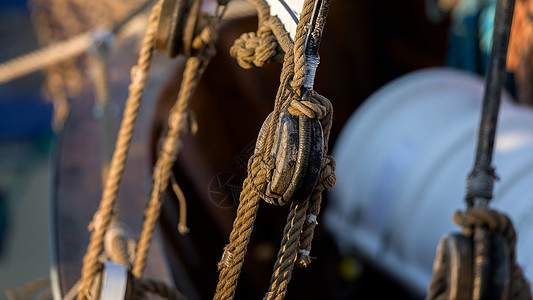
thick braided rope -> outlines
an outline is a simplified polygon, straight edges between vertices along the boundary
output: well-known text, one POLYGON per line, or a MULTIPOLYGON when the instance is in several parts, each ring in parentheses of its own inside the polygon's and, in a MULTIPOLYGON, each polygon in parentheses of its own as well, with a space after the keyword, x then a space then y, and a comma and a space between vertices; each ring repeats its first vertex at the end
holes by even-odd
MULTIPOLYGON (((307 208, 309 205, 309 200, 305 200, 302 207, 299 211, 297 207, 292 206, 291 215, 294 211, 295 216, 288 222, 284 230, 284 235, 271 279, 271 284, 265 298, 268 299, 284 299, 300 247, 300 237, 307 214, 307 208)), ((305 42, 307 34, 307 26, 311 20, 314 3, 314 0, 305 0, 300 20, 297 26, 293 49, 291 58, 294 65, 293 70, 294 75, 292 79, 291 86, 295 94, 291 104, 300 105, 299 110, 304 109, 305 103, 294 100, 300 97, 299 92, 305 80, 306 74, 306 69, 305 42)), ((289 60, 289 63, 284 65, 284 70, 289 69, 288 64, 292 65, 289 60)), ((318 117, 315 115, 308 117, 318 117)), ((309 229, 306 233, 309 234, 309 229)), ((316 202, 314 206, 316 209, 316 202)))
POLYGON ((248 0, 256 9, 258 13, 259 26, 257 32, 245 33, 235 41, 230 50, 230 55, 236 58, 239 65, 246 69, 254 67, 261 67, 273 61, 280 61, 286 53, 292 52, 293 44, 283 25, 276 16, 270 16, 270 9, 263 0, 248 0))
POLYGON ((78 295, 79 299, 87 299, 94 280, 94 277, 98 271, 98 258, 102 251, 105 232, 111 220, 113 211, 125 165, 125 163, 141 101, 142 94, 147 81, 147 74, 150 64, 157 25, 162 2, 160 1, 153 8, 150 16, 148 29, 144 38, 137 66, 132 68, 132 81, 129 87, 130 92, 127 100, 124 115, 117 139, 113 156, 110 165, 102 197, 98 211, 96 212, 93 220, 95 224, 83 263, 81 278, 80 289, 78 295))
MULTIPOLYGON (((219 278, 214 299, 231 299, 234 297, 238 279, 240 275, 250 237, 252 232, 258 209, 260 200, 260 193, 263 193, 266 186, 268 173, 273 167, 273 162, 269 161, 273 157, 264 158, 262 153, 270 153, 273 143, 272 135, 276 125, 273 117, 264 143, 261 149, 256 149, 256 153, 249 159, 248 168, 248 175, 243 184, 243 190, 240 195, 240 199, 236 217, 233 224, 233 228, 229 239, 229 243, 225 246, 223 255, 218 265, 219 271, 219 278)), ((280 85, 276 97, 274 113, 279 113, 282 101, 286 92, 284 88, 289 80, 289 72, 286 69, 282 70, 280 85)))
POLYGON ((266 186, 266 178, 268 170, 264 165, 263 158, 258 154, 251 156, 248 165, 248 175, 243 184, 243 190, 240 195, 240 200, 236 217, 233 224, 233 228, 229 238, 229 243, 225 246, 222 258, 218 265, 219 271, 219 278, 214 299, 218 300, 223 299, 233 299, 235 291, 244 260, 256 217, 260 201, 258 190, 263 190, 266 186))
MULTIPOLYGON (((229 239, 229 243, 225 246, 223 255, 218 265, 219 271, 219 278, 214 299, 233 299, 243 264, 245 255, 256 217, 260 199, 260 193, 263 193, 266 186, 268 173, 273 167, 272 157, 264 158, 263 153, 270 153, 273 143, 274 129, 276 125, 273 117, 264 143, 261 149, 256 149, 256 154, 249 159, 248 168, 248 175, 243 184, 243 190, 240 195, 240 199, 236 217, 233 224, 233 228, 229 239)), ((274 113, 279 113, 280 108, 286 92, 285 88, 289 79, 290 72, 285 69, 282 71, 280 85, 276 97, 274 113)), ((285 58, 287 61, 287 54, 285 58)))
POLYGON ((215 55, 214 45, 216 32, 215 28, 218 23, 218 18, 208 18, 210 24, 204 28, 198 37, 193 40, 193 48, 200 51, 198 55, 189 58, 186 64, 179 94, 176 102, 170 111, 168 122, 168 131, 162 145, 153 173, 154 183, 150 200, 144 214, 144 219, 141 234, 138 241, 135 261, 133 267, 132 274, 137 278, 141 277, 146 264, 146 260, 153 234, 154 229, 160 214, 161 207, 163 202, 161 196, 163 192, 167 189, 172 168, 176 160, 178 152, 178 142, 183 133, 188 130, 189 126, 188 108, 195 90, 210 60, 215 55))
MULTIPOLYGON (((238 278, 240 274, 244 258, 258 208, 259 198, 259 193, 262 193, 266 184, 266 177, 268 169, 259 165, 259 161, 262 161, 262 153, 269 153, 273 143, 272 136, 281 108, 286 101, 288 83, 292 80, 295 73, 295 63, 294 58, 296 54, 301 56, 298 61, 299 66, 297 70, 299 81, 290 85, 299 89, 305 80, 305 40, 306 34, 303 29, 310 20, 313 7, 312 0, 306 1, 297 31, 296 43, 300 43, 301 47, 295 48, 284 28, 277 18, 270 16, 269 8, 263 0, 249 0, 258 9, 259 25, 268 25, 276 37, 285 54, 279 89, 276 97, 273 117, 267 133, 263 147, 259 152, 250 159, 247 178, 243 184, 243 190, 232 232, 230 236, 230 243, 226 245, 222 259, 219 265, 220 272, 219 281, 214 299, 232 299, 234 296, 238 278), (265 174, 259 174, 262 170, 265 174)), ((293 215, 288 219, 291 220, 286 227, 278 261, 276 265, 273 280, 275 284, 274 288, 283 287, 277 291, 271 290, 282 298, 284 296, 299 246, 298 240, 305 218, 307 209, 300 209, 296 212, 292 209, 293 215)), ((298 97, 292 92, 292 97, 298 97)), ((306 201, 305 208, 308 204, 306 201)))
POLYGON ((306 38, 308 33, 308 29, 307 27, 311 20, 314 6, 314 0, 305 0, 299 22, 296 29, 296 34, 294 40, 294 45, 293 49, 294 57, 294 72, 295 74, 291 84, 292 88, 296 91, 299 91, 303 84, 305 80, 306 74, 306 57, 305 53, 306 43, 306 38))
POLYGON ((309 201, 305 201, 301 203, 292 203, 290 211, 284 231, 284 233, 277 259, 271 279, 269 290, 265 296, 265 299, 283 299, 285 296, 291 278, 299 247, 300 236, 303 225, 306 219, 307 209, 309 201))
MULTIPOLYGON (((265 297, 267 299, 283 299, 285 295, 290 281, 293 268, 296 260, 300 266, 304 261, 307 266, 310 262, 309 253, 316 223, 316 217, 320 213, 321 195, 324 190, 328 190, 332 188, 335 182, 334 175, 334 165, 334 160, 329 156, 325 156, 322 163, 320 177, 317 185, 310 199, 301 204, 297 211, 293 203, 291 207, 291 213, 287 220, 287 224, 284 229, 284 237, 281 243, 280 249, 271 280, 271 285, 265 297)), ((288 109, 291 114, 319 119, 323 125, 324 129, 325 144, 324 153, 328 151, 327 142, 329 138, 333 114, 331 103, 325 98, 313 92, 309 102, 302 102, 292 99, 288 109)))
MULTIPOLYGON (((299 266, 307 266, 310 262, 310 250, 315 228, 317 223, 316 219, 320 211, 321 200, 323 191, 332 189, 336 179, 334 174, 335 164, 334 159, 330 156, 325 155, 322 160, 321 169, 318 183, 309 200, 304 201, 305 207, 295 212, 291 208, 291 215, 284 230, 284 238, 282 242, 272 277, 269 290, 265 298, 268 299, 283 299, 287 290, 294 264, 297 260, 299 266)), ((289 108, 289 112, 297 115, 320 119, 324 127, 324 135, 325 139, 324 154, 328 151, 327 143, 329 138, 333 114, 331 103, 325 98, 313 92, 311 101, 305 103, 310 103, 308 107, 307 105, 299 106, 302 102, 291 100, 289 108), (314 109, 308 111, 310 107, 314 109)))
POLYGON ((307 267, 311 262, 311 257, 310 255, 312 243, 314 235, 314 231, 318 223, 317 219, 321 209, 322 195, 323 191, 330 190, 334 187, 336 179, 335 170, 335 160, 329 155, 323 158, 317 186, 314 191, 309 200, 309 206, 306 213, 306 221, 303 226, 302 233, 300 237, 300 247, 298 252, 297 265, 300 267, 307 267))
MULTIPOLYGON (((323 191, 331 190, 334 186, 336 181, 335 170, 335 161, 332 156, 327 155, 329 148, 329 139, 332 125, 333 115, 333 108, 331 102, 325 97, 313 92, 309 103, 320 105, 325 109, 314 109, 314 111, 324 111, 324 116, 315 116, 320 119, 324 134, 324 157, 322 161, 317 187, 311 196, 309 206, 307 212, 307 218, 302 230, 302 234, 300 238, 300 249, 298 253, 297 265, 300 267, 307 267, 311 262, 311 258, 310 254, 312 241, 314 236, 314 231, 318 223, 317 218, 321 210, 322 194, 323 191)), ((293 106, 288 108, 290 111, 293 106)), ((290 113, 297 114, 297 112, 290 113)))

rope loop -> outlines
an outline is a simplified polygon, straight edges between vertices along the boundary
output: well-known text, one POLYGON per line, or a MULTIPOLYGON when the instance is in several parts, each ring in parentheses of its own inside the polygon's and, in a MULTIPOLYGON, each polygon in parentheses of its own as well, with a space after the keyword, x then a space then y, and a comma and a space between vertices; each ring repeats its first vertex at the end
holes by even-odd
POLYGON ((516 233, 512 223, 506 215, 495 210, 491 210, 475 207, 474 207, 464 211, 456 211, 453 217, 454 223, 463 227, 463 234, 466 236, 472 236, 474 227, 483 227, 487 228, 492 236, 503 235, 508 242, 513 256, 514 258, 514 250, 516 243, 516 233))
POLYGON ((270 197, 265 194, 265 185, 268 181, 269 176, 275 168, 275 158, 271 155, 264 156, 260 153, 256 153, 249 159, 248 166, 248 176, 251 180, 252 187, 256 192, 260 198, 269 204, 280 206, 283 206, 288 203, 281 197, 277 198, 270 197))
MULTIPOLYGON (((320 120, 324 128, 326 121, 326 117, 330 115, 334 111, 331 102, 325 97, 313 91, 306 93, 300 99, 299 92, 295 90, 292 94, 293 96, 288 105, 287 109, 292 115, 297 116, 304 116, 306 117, 320 120)), ((287 87, 288 89, 292 91, 292 87, 287 87)))
POLYGON ((318 182, 315 190, 319 192, 327 191, 331 190, 335 186, 336 180, 336 176, 335 172, 336 166, 336 162, 334 158, 330 155, 325 155, 322 161, 321 170, 319 176, 318 182))
POLYGON ((284 53, 275 36, 271 29, 266 25, 264 25, 259 28, 257 32, 244 33, 236 40, 230 50, 230 55, 235 58, 240 66, 245 69, 249 69, 255 67, 262 67, 271 62, 275 61, 279 61, 283 58, 284 53))
MULTIPOLYGON (((327 113, 327 108, 321 104, 313 101, 303 101, 295 99, 292 99, 289 104, 288 109, 289 113, 296 116, 304 116, 312 119, 316 119, 320 120, 324 118, 327 113)), ((309 98, 312 99, 314 98, 309 98)))

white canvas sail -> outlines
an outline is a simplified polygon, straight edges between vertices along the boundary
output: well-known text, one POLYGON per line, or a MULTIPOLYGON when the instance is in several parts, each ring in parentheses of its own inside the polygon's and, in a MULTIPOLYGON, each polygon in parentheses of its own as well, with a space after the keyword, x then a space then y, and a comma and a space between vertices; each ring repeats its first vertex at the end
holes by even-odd
POLYGON ((303 8, 304 0, 265 0, 270 7, 272 17, 275 16, 283 23, 286 30, 289 34, 292 40, 294 40, 297 25, 303 8))

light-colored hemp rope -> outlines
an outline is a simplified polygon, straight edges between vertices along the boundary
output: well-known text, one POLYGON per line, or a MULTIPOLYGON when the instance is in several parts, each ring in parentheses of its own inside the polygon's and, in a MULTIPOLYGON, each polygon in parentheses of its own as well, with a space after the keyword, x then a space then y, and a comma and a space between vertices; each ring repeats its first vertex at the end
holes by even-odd
POLYGON ((125 165, 127 155, 133 134, 135 124, 139 109, 144 88, 147 81, 147 75, 153 50, 153 46, 162 2, 160 1, 153 8, 150 16, 148 28, 142 44, 140 55, 136 66, 132 68, 132 81, 129 87, 129 95, 127 100, 123 118, 105 184, 101 202, 93 221, 95 225, 91 236, 86 255, 83 260, 80 288, 78 295, 78 299, 88 299, 90 296, 90 289, 97 274, 98 270, 98 258, 102 251, 105 232, 112 218, 112 215, 125 165))
MULTIPOLYGON (((305 200, 301 205, 292 205, 289 220, 284 230, 284 235, 275 265, 269 289, 264 299, 283 299, 286 294, 298 253, 302 253, 308 256, 308 249, 300 249, 300 239, 304 224, 309 214, 308 210, 309 200, 305 200)), ((307 25, 311 20, 314 4, 314 0, 305 0, 301 16, 296 31, 293 48, 294 72, 294 77, 292 78, 291 87, 295 93, 290 103, 292 109, 291 114, 313 118, 322 119, 327 115, 331 118, 332 114, 331 105, 324 106, 320 103, 318 104, 313 101, 304 102, 298 101, 302 96, 299 92, 305 80, 306 74, 306 68, 305 43, 307 35, 307 25)), ((306 226, 306 248, 310 248, 310 243, 311 233, 314 227, 306 226)), ((316 189, 313 193, 315 197, 313 204, 313 212, 318 213, 316 207, 321 205, 316 194, 322 192, 316 189)), ((325 137, 329 139, 329 131, 330 127, 327 127, 325 137)), ((324 152, 327 153, 327 146, 324 152)), ((326 145, 329 140, 325 140, 326 145)))
POLYGON ((187 226, 187 205, 186 201, 185 196, 177 181, 173 172, 172 171, 170 175, 171 185, 173 190, 178 200, 179 206, 179 213, 178 232, 183 235, 188 233, 191 230, 187 226))
POLYGON ((180 89, 177 100, 173 107, 171 108, 168 120, 168 130, 157 159, 153 174, 154 182, 150 199, 148 205, 145 210, 142 229, 137 246, 136 256, 132 272, 133 276, 140 278, 144 270, 147 256, 155 226, 160 214, 161 207, 163 202, 161 196, 167 189, 171 172, 179 150, 178 143, 180 138, 186 131, 190 129, 188 108, 194 92, 210 60, 215 55, 215 50, 214 43, 216 39, 216 31, 220 18, 203 15, 203 19, 206 23, 204 27, 199 34, 193 41, 192 46, 198 53, 187 60, 180 89))
POLYGON ((299 248, 300 235, 306 218, 309 201, 306 200, 301 203, 292 203, 286 225, 284 229, 284 234, 278 254, 278 258, 275 264, 273 273, 271 279, 269 290, 265 296, 265 299, 284 299, 292 274, 293 269, 296 261, 299 248))
POLYGON ((230 235, 229 242, 224 249, 224 254, 218 266, 220 271, 219 276, 219 280, 214 299, 233 299, 235 291, 246 253, 247 248, 253 228, 257 213, 260 201, 259 195, 252 182, 252 178, 263 179, 262 182, 255 181, 256 187, 263 189, 266 185, 266 179, 268 168, 261 166, 265 163, 260 155, 254 155, 249 161, 248 171, 249 173, 243 184, 243 190, 240 195, 240 202, 237 211, 237 215, 233 225, 233 229, 230 235))
MULTIPOLYGON (((270 125, 265 139, 266 141, 260 149, 256 149, 256 153, 249 159, 248 166, 248 174, 243 183, 243 189, 240 195, 239 205, 237 209, 237 215, 234 221, 232 231, 229 238, 229 243, 225 246, 221 260, 218 265, 219 272, 219 278, 214 299, 218 300, 223 299, 233 299, 246 254, 247 248, 255 222, 260 201, 260 194, 266 187, 268 173, 274 168, 274 164, 273 157, 262 154, 269 153, 273 143, 273 131, 275 127, 274 118, 270 125)), ((290 72, 285 69, 282 70, 280 86, 276 97, 274 113, 278 114, 282 101, 285 96, 286 90, 283 88, 288 84, 290 72)), ((285 58, 287 61, 288 54, 285 58)))
MULTIPOLYGON (((317 186, 310 198, 310 202, 307 212, 307 219, 303 227, 302 234, 300 238, 300 249, 298 253, 297 265, 300 267, 307 267, 311 262, 310 252, 315 228, 318 224, 317 219, 321 208, 322 192, 330 190, 334 187, 336 180, 335 170, 336 166, 335 161, 331 156, 327 155, 329 148, 328 143, 332 126, 333 114, 333 108, 331 102, 326 98, 318 94, 313 92, 309 103, 316 105, 321 105, 326 113, 322 118, 320 118, 324 134, 324 157, 322 161, 321 168, 318 180, 317 186)), ((316 109, 313 111, 322 111, 322 109, 316 109)), ((292 106, 288 108, 291 111, 292 106)), ((296 114, 296 112, 290 112, 296 114)))
POLYGON ((41 70, 70 58, 78 56, 84 53, 91 46, 93 39, 91 33, 84 33, 67 40, 55 43, 49 46, 36 51, 14 59, 4 63, 0 64, 0 83, 4 83, 39 70, 41 70))
MULTIPOLYGON (((229 242, 225 247, 219 266, 220 273, 216 293, 214 299, 232 299, 235 295, 235 291, 257 212, 259 200, 264 192, 268 175, 274 167, 273 158, 265 154, 270 152, 273 142, 274 129, 278 121, 280 109, 288 104, 290 114, 320 119, 323 124, 326 145, 331 127, 332 107, 327 99, 313 92, 310 103, 300 102, 300 90, 305 79, 305 41, 307 33, 306 25, 310 21, 313 8, 313 0, 308 0, 304 3, 304 7, 298 27, 294 45, 278 18, 270 16, 269 8, 263 0, 250 0, 258 12, 260 32, 267 32, 267 28, 273 33, 285 55, 283 67, 280 79, 280 84, 274 105, 273 116, 261 149, 256 149, 256 153, 250 158, 248 166, 248 177, 244 180, 240 201, 229 242)), ((277 260, 275 265, 270 288, 265 298, 272 299, 282 299, 286 292, 287 288, 300 246, 300 236, 303 229, 306 233, 306 249, 310 249, 310 243, 314 226, 305 225, 309 212, 310 204, 307 200, 299 204, 292 204, 277 260)), ((330 189, 334 183, 334 160, 328 158, 328 162, 324 164, 322 170, 330 170, 330 174, 320 174, 321 181, 326 181, 330 184, 324 183, 330 189)), ((315 200, 312 204, 312 211, 318 214, 321 201, 315 200)), ((262 56, 261 61, 272 61, 273 57, 266 59, 262 56)), ((273 55, 279 52, 269 51, 273 55)), ((312 194, 319 195, 318 191, 312 194)))

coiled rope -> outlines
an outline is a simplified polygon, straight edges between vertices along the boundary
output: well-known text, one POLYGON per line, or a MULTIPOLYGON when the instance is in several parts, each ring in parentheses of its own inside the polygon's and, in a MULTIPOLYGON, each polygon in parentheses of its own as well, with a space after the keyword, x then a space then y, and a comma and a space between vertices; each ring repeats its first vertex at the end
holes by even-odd
POLYGON ((235 56, 242 67, 261 66, 280 57, 282 50, 285 54, 279 89, 275 99, 273 115, 267 131, 265 141, 250 159, 248 165, 248 175, 244 182, 236 217, 230 237, 218 266, 220 273, 214 299, 233 299, 258 210, 260 199, 264 199, 271 203, 264 194, 268 175, 274 168, 274 158, 269 154, 273 144, 274 131, 282 107, 288 106, 288 111, 293 115, 318 119, 321 123, 324 131, 324 152, 318 183, 310 198, 300 203, 291 203, 290 210, 271 280, 270 288, 265 296, 266 299, 284 299, 295 263, 301 266, 307 266, 311 260, 309 255, 317 216, 320 211, 321 192, 333 188, 335 181, 335 163, 331 156, 326 155, 333 113, 332 104, 325 98, 311 90, 309 100, 305 102, 300 101, 302 87, 306 78, 305 42, 307 34, 307 27, 312 17, 314 1, 306 0, 302 12, 293 43, 278 19, 270 15, 269 8, 263 0, 249 0, 258 10, 259 28, 257 34, 244 34, 232 47, 231 54, 235 56))

